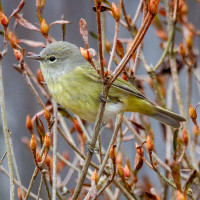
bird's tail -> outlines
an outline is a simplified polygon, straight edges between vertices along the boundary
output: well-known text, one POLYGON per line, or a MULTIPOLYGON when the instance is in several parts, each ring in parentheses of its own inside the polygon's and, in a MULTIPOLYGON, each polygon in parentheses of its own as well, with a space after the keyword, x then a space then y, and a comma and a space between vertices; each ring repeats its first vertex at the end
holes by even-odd
POLYGON ((156 112, 155 114, 148 115, 151 117, 161 122, 162 123, 166 124, 175 128, 179 128, 180 126, 180 122, 186 121, 187 120, 183 117, 171 111, 165 109, 158 106, 155 106, 156 112))

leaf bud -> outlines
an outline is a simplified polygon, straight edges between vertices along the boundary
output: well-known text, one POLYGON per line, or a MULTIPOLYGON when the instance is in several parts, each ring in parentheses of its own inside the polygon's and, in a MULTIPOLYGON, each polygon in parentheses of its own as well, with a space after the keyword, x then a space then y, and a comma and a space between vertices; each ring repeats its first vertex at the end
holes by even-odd
POLYGON ((51 144, 51 142, 50 138, 48 134, 45 134, 44 139, 44 144, 46 148, 50 148, 51 144))
POLYGON ((26 120, 26 128, 31 131, 33 130, 33 123, 31 118, 30 115, 27 115, 26 120))
POLYGON ((124 168, 124 176, 126 177, 130 177, 131 176, 131 172, 127 164, 126 164, 124 168))
POLYGON ((2 26, 7 27, 9 22, 7 18, 3 12, 0 12, 0 22, 2 26))
POLYGON ((186 50, 185 47, 182 42, 180 42, 179 47, 179 52, 183 59, 184 57, 185 59, 186 54, 186 50))
POLYGON ((155 16, 157 14, 158 10, 159 0, 150 0, 149 5, 149 13, 150 13, 155 16))
POLYGON ((124 170, 121 164, 117 164, 117 172, 120 177, 124 177, 124 170))
POLYGON ((33 133, 31 139, 30 143, 30 147, 33 151, 34 150, 37 148, 37 142, 35 137, 33 133))
POLYGON ((141 145, 140 147, 135 141, 135 146, 138 156, 139 154, 142 158, 144 155, 144 151, 141 145))
POLYGON ((147 148, 149 152, 153 151, 154 147, 154 143, 151 137, 149 136, 147 136, 146 144, 146 148, 147 148))
POLYGON ((43 19, 40 27, 40 31, 44 37, 47 37, 49 32, 49 26, 47 24, 45 19, 43 19))
POLYGON ((44 116, 48 123, 50 121, 51 117, 51 115, 47 109, 44 109, 44 116))
POLYGON ((15 56, 18 61, 20 61, 20 60, 23 56, 21 52, 19 50, 15 49, 13 49, 14 53, 15 56))
POLYGON ((94 180, 95 182, 95 184, 97 184, 99 179, 98 174, 96 169, 95 169, 91 176, 91 181, 94 180))
POLYGON ((182 140, 185 146, 189 145, 188 144, 189 137, 188 133, 186 129, 183 129, 182 134, 182 140))
POLYGON ((189 115, 192 120, 196 120, 197 116, 197 115, 196 111, 192 105, 193 104, 190 104, 189 109, 189 115))
POLYGON ((116 152, 115 148, 116 150, 116 145, 112 145, 114 146, 111 146, 110 151, 110 157, 113 162, 117 161, 116 160, 116 152))
POLYGON ((86 60, 90 62, 92 60, 92 56, 90 52, 88 50, 81 47, 80 46, 80 50, 82 55, 86 60))
POLYGON ((116 5, 113 1, 112 3, 112 7, 111 5, 112 10, 112 14, 115 20, 118 21, 120 20, 121 16, 121 12, 119 8, 118 9, 116 5))
POLYGON ((42 84, 44 81, 43 75, 40 69, 38 69, 37 72, 37 80, 40 85, 42 85, 42 84))

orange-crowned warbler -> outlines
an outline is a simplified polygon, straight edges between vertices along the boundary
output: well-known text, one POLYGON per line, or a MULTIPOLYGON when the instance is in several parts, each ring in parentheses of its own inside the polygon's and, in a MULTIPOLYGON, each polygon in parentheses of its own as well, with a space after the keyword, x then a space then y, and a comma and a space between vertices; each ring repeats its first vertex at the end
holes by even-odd
MULTIPOLYGON (((102 91, 102 83, 98 74, 88 61, 85 60, 81 54, 79 48, 73 44, 66 42, 58 41, 60 42, 53 42, 41 51, 39 55, 29 56, 39 61, 43 75, 50 92, 56 101, 64 107, 87 121, 95 121, 100 102, 99 97, 102 91)), ((119 113, 126 112, 137 112, 146 115, 175 128, 180 127, 180 122, 185 121, 185 118, 168 110, 162 108, 151 102, 131 84, 120 78, 117 78, 110 88, 108 96, 108 100, 106 103, 103 121, 105 123, 119 113)))

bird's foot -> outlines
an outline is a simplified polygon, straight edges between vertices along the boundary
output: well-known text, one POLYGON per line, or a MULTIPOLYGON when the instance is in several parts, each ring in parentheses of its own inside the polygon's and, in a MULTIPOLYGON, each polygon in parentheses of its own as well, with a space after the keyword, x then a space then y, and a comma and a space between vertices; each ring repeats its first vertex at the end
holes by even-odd
POLYGON ((111 101, 108 97, 107 99, 101 94, 100 93, 99 98, 100 100, 104 102, 111 102, 111 101))
POLYGON ((89 142, 87 145, 87 149, 92 153, 97 154, 99 150, 97 147, 95 147, 93 148, 89 142))

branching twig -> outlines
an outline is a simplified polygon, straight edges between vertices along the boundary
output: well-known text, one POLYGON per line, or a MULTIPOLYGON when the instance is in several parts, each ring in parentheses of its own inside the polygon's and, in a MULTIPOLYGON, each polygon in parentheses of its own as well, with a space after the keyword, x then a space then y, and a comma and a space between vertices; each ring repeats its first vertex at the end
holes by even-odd
POLYGON ((4 31, 4 48, 0 53, 0 98, 1 110, 3 129, 5 142, 8 159, 9 174, 10 180, 10 199, 12 200, 16 199, 14 197, 14 176, 13 165, 11 149, 9 139, 11 136, 7 125, 6 112, 5 103, 4 90, 2 72, 2 59, 5 55, 7 52, 7 29, 5 26, 4 31))

